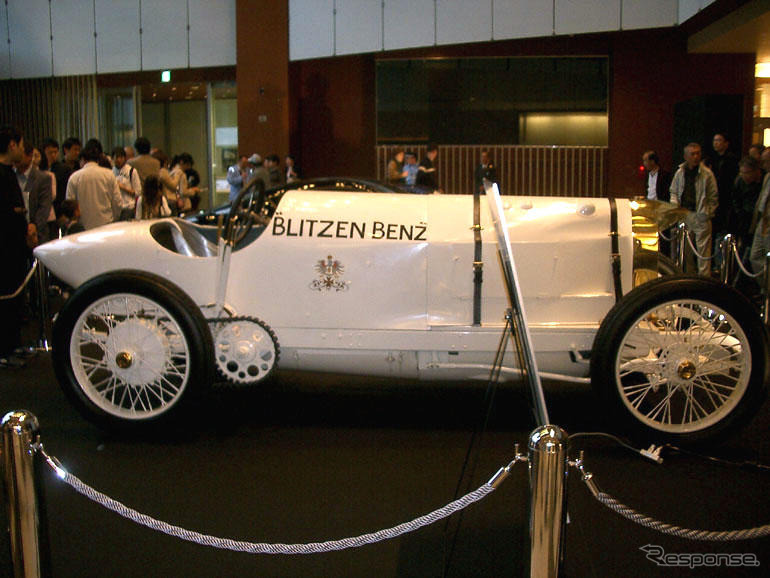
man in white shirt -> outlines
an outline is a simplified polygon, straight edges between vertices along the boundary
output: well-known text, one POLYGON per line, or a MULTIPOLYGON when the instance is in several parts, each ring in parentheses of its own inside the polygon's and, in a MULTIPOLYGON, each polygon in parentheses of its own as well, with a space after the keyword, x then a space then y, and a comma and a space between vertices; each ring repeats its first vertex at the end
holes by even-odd
POLYGON ((86 230, 101 226, 113 222, 119 218, 123 203, 117 181, 112 171, 97 164, 103 153, 101 143, 96 139, 90 139, 82 150, 81 156, 85 163, 83 167, 73 173, 70 177, 67 185, 66 198, 78 201, 81 213, 80 221, 86 230))
MULTIPOLYGON (((697 263, 698 275, 711 276, 712 232, 711 220, 718 205, 718 192, 716 179, 713 173, 702 161, 702 150, 700 144, 691 141, 684 149, 684 162, 680 165, 673 178, 670 188, 670 202, 689 210, 685 217, 685 224, 694 236, 698 254, 697 263)), ((693 269, 693 252, 687 249, 685 271, 693 269)))
POLYGON ((113 172, 115 176, 122 196, 124 209, 121 214, 121 220, 129 220, 133 218, 137 199, 142 195, 141 181, 138 171, 131 165, 127 163, 127 156, 125 150, 121 147, 115 147, 112 154, 114 167, 113 172))

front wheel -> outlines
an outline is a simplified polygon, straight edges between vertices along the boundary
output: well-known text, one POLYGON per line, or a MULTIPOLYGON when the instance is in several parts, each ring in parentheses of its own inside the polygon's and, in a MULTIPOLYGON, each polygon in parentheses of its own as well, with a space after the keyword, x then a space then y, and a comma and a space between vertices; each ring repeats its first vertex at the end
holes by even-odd
POLYGON ((139 428, 167 421, 182 414, 193 399, 203 393, 212 380, 213 347, 210 332, 198 307, 177 287, 160 277, 138 271, 120 271, 99 276, 78 288, 59 314, 53 332, 53 361, 58 380, 69 398, 88 419, 107 429, 139 428))
POLYGON ((614 419, 624 429, 642 438, 683 444, 712 441, 745 423, 759 407, 766 391, 767 347, 765 330, 755 309, 743 296, 731 288, 711 280, 692 277, 676 277, 654 280, 635 289, 621 299, 604 319, 595 339, 591 362, 591 377, 593 386, 614 419))

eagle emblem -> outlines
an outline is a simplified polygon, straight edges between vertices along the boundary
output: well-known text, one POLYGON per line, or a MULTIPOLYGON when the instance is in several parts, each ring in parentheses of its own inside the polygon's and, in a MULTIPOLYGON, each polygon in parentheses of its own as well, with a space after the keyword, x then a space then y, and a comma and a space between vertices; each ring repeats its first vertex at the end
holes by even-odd
POLYGON ((311 282, 310 288, 317 291, 329 291, 333 290, 337 292, 348 290, 348 284, 341 279, 344 272, 344 267, 339 261, 334 259, 332 255, 328 255, 326 259, 320 259, 314 267, 319 277, 311 282))

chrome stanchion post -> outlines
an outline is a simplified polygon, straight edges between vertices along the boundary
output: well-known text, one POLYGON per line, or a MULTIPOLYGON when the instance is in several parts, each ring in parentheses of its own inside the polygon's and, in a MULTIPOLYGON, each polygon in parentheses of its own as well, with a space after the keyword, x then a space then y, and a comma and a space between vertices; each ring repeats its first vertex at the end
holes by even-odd
POLYGON ((733 275, 734 267, 735 269, 734 256, 734 248, 735 240, 732 234, 726 233, 720 242, 720 251, 721 255, 720 272, 720 279, 723 284, 728 284, 733 275))
POLYGON ((4 489, 9 525, 12 560, 15 578, 29 578, 41 576, 43 565, 40 548, 41 536, 39 519, 38 488, 40 481, 36 467, 35 451, 33 445, 39 443, 39 425, 35 416, 23 409, 7 413, 2 420, 2 454, 4 489))
POLYGON ((680 223, 676 228, 675 256, 675 260, 677 265, 681 271, 684 271, 687 239, 687 227, 685 223, 680 223))
POLYGON ((47 273, 45 267, 38 261, 37 263, 36 286, 38 298, 39 332, 36 348, 39 351, 50 351, 47 335, 48 335, 49 311, 47 273))
POLYGON ((564 526, 566 519, 566 481, 568 470, 568 436, 560 427, 551 425, 543 425, 534 430, 530 435, 529 442, 530 508, 529 517, 530 543, 530 578, 554 577, 558 575, 562 554, 562 547, 565 533, 564 526))

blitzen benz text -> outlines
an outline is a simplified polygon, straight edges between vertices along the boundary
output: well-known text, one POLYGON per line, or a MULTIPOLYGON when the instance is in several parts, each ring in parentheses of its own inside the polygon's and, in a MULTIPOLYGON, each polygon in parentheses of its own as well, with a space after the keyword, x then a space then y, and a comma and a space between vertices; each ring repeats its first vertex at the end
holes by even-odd
POLYGON ((366 222, 327 220, 285 218, 277 215, 272 218, 272 236, 325 238, 407 240, 416 241, 427 241, 427 225, 423 224, 409 225, 376 221, 366 222))

